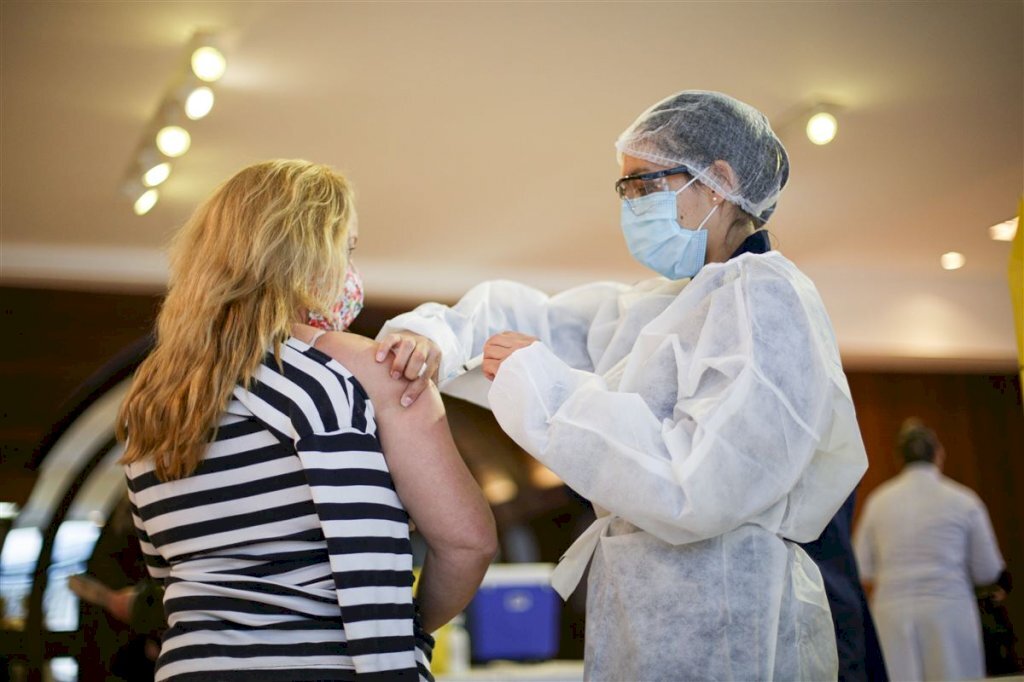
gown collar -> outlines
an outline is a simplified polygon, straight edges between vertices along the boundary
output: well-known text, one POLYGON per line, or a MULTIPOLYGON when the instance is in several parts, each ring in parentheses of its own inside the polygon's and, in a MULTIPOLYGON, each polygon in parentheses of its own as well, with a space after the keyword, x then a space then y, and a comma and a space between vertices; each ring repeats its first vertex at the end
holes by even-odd
POLYGON ((757 230, 747 237, 730 257, 730 259, 745 253, 763 254, 771 250, 771 246, 768 234, 766 230, 757 230))

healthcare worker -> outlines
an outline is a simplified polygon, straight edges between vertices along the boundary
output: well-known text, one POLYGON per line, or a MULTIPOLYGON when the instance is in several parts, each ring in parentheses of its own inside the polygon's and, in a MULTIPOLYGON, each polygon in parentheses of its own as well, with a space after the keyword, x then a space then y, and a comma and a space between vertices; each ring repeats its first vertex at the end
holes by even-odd
POLYGON ((599 518, 569 549, 552 578, 563 598, 571 594, 589 562, 585 676, 595 680, 825 680, 838 676, 836 642, 820 571, 797 543, 816 540, 866 470, 866 457, 830 323, 814 285, 782 254, 768 250, 766 233, 756 230, 770 218, 789 173, 787 153, 760 111, 714 91, 683 91, 649 108, 616 142, 623 173, 617 183, 624 236, 632 255, 662 276, 632 286, 598 282, 553 296, 510 282, 487 282, 473 289, 453 308, 429 303, 390 321, 380 333, 377 360, 394 353, 393 371, 429 376, 438 364, 440 381, 456 376, 467 361, 483 352, 483 372, 493 380, 488 399, 498 422, 515 441, 593 503, 599 518))
POLYGON ((904 681, 981 679, 986 674, 981 622, 974 587, 994 584, 1005 567, 985 505, 972 490, 942 475, 945 452, 934 431, 915 420, 907 420, 897 444, 905 464, 901 474, 881 485, 868 497, 855 536, 856 554, 864 580, 873 586, 871 602, 888 668, 894 679, 904 681))

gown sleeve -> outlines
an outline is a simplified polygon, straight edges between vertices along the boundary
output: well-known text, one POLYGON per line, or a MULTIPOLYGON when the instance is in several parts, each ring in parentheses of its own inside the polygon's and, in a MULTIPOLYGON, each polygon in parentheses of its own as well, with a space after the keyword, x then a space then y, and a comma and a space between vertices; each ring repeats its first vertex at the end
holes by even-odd
POLYGON ((611 282, 601 282, 580 286, 550 297, 537 289, 512 281, 497 280, 483 283, 471 289, 458 303, 451 307, 436 303, 426 303, 385 323, 377 338, 381 339, 389 333, 405 330, 426 336, 438 344, 442 351, 441 382, 457 376, 466 362, 482 352, 484 343, 491 335, 511 330, 538 337, 573 367, 587 367, 591 365, 587 352, 587 335, 590 324, 601 304, 628 289, 627 285, 611 282))
MULTIPOLYGON (((569 367, 541 342, 515 352, 502 364, 488 397, 500 425, 523 447, 589 500, 665 541, 679 545, 720 535, 752 519, 792 492, 823 441, 830 438, 835 390, 827 364, 838 356, 820 348, 833 342, 830 329, 824 334, 793 284, 784 277, 747 275, 741 270, 734 279, 703 290, 692 282, 658 321, 646 326, 636 342, 623 383, 638 373, 650 382, 676 382, 676 392, 669 416, 659 416, 641 393, 610 390, 600 376, 569 367)), ((816 528, 793 540, 808 541, 817 536, 854 487, 864 469, 864 462, 838 462, 817 467, 816 482, 832 488, 827 504, 815 514, 816 528)))

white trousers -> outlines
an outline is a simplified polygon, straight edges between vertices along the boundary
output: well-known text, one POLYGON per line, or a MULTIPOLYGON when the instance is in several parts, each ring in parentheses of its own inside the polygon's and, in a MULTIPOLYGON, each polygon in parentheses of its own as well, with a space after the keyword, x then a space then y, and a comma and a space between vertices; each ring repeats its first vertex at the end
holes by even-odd
POLYGON ((881 601, 873 600, 872 609, 888 672, 892 682, 913 682, 929 680, 976 680, 985 677, 984 654, 980 618, 975 600, 954 599, 919 598, 881 601))

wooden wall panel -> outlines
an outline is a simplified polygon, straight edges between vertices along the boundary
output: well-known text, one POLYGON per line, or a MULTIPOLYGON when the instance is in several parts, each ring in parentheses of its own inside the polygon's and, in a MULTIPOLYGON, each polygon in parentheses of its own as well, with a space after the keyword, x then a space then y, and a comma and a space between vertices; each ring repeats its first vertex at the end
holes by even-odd
MULTIPOLYGON (((1019 378, 1015 375, 882 373, 878 372, 850 372, 848 376, 870 465, 858 492, 858 514, 866 496, 881 483, 898 473, 901 465, 895 451, 895 442, 902 420, 915 415, 935 430, 947 453, 945 475, 975 490, 987 506, 1004 557, 1019 586, 1024 584, 1024 521, 1022 515, 1024 492, 1024 415, 1019 378)), ((1019 634, 1024 632, 1024 586, 1010 595, 1009 608, 1019 634)))

